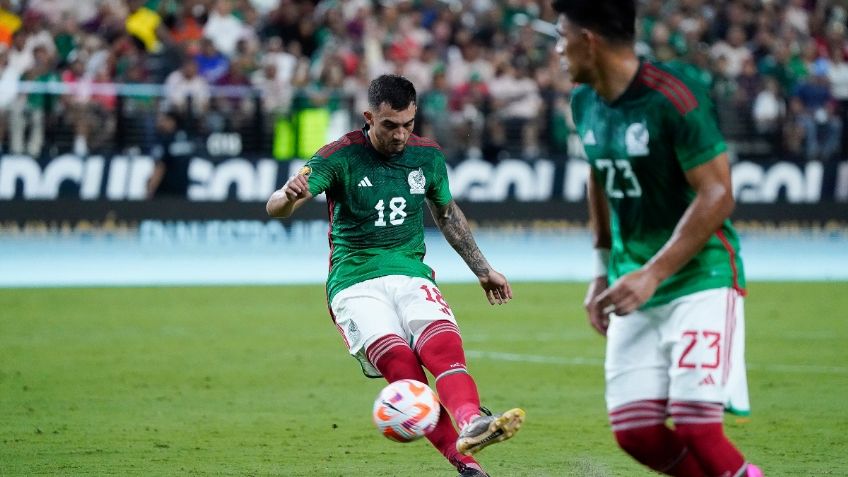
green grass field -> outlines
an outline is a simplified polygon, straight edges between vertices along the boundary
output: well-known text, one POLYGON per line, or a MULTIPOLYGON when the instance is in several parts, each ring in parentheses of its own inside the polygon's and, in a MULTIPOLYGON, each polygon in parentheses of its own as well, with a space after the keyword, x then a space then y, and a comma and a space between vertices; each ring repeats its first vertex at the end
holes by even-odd
MULTIPOLYGON (((370 422, 371 403, 384 382, 364 379, 327 315, 322 286, 279 287, 142 288, 0 290, 0 475, 121 475, 454 476, 451 467, 424 441, 398 445, 381 437, 370 422)), ((442 288, 460 321, 472 370, 485 405, 495 410, 518 405, 527 410, 528 421, 516 439, 481 452, 480 459, 492 476, 651 476, 617 449, 608 430, 603 399, 602 365, 603 340, 588 328, 580 307, 583 284, 515 284, 516 299, 507 306, 491 308, 474 285, 446 285, 442 288)), ((754 414, 748 421, 727 417, 727 431, 752 461, 760 464, 769 476, 848 475, 848 283, 754 283, 747 304, 749 377, 754 414)))

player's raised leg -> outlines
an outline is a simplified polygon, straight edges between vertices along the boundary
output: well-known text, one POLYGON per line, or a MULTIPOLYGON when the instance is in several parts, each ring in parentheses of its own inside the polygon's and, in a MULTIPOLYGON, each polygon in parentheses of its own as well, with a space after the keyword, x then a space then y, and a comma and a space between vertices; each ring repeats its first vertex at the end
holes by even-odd
POLYGON ((476 384, 468 372, 460 334, 455 322, 444 320, 431 323, 421 334, 417 341, 416 351, 425 367, 436 377, 436 387, 444 405, 453 416, 461 432, 456 443, 456 449, 466 455, 470 455, 492 444, 511 438, 520 428, 524 420, 524 411, 520 409, 513 409, 498 415, 481 414, 480 401, 476 384))
MULTIPOLYGON (((415 354, 406 342, 399 335, 386 335, 377 340, 367 348, 366 354, 369 360, 388 382, 392 382, 402 379, 413 379, 427 384, 427 378, 415 354)), ((453 465, 465 476, 485 475, 480 465, 472 458, 463 455, 454 448, 458 435, 451 421, 450 416, 442 405, 440 412, 439 420, 434 430, 425 436, 445 457, 453 465)))

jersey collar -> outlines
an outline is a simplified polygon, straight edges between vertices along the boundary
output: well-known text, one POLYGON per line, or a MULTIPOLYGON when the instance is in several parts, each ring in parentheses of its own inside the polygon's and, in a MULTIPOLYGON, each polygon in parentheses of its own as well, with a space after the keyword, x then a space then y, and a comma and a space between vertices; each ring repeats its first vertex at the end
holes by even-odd
POLYGON ((640 78, 643 74, 643 70, 645 65, 645 59, 639 59, 639 65, 635 73, 628 86, 622 94, 611 102, 610 102, 608 106, 615 107, 623 103, 640 96, 645 87, 640 78))
POLYGON ((368 134, 369 128, 368 124, 366 123, 361 130, 364 137, 366 146, 372 153, 385 160, 395 160, 399 158, 403 155, 406 150, 406 146, 402 152, 396 154, 388 155, 388 156, 378 151, 373 145, 368 134))

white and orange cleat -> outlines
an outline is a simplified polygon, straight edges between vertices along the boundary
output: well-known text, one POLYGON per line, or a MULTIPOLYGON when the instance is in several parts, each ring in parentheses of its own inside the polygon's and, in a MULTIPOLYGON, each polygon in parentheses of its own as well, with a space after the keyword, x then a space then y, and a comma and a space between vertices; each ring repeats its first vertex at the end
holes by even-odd
POLYGON ((471 455, 492 444, 504 441, 514 436, 525 420, 525 411, 519 408, 515 408, 498 415, 480 415, 464 426, 459 435, 456 445, 457 451, 465 455, 471 455))

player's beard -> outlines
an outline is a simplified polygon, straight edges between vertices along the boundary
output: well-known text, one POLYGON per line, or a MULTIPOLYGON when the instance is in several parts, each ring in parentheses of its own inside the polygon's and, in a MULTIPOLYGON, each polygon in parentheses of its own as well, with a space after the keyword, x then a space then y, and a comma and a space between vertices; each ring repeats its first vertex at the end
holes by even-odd
POLYGON ((405 147, 405 142, 401 142, 390 140, 385 143, 384 148, 388 155, 394 155, 402 153, 405 147))

